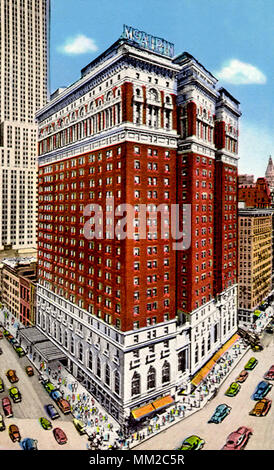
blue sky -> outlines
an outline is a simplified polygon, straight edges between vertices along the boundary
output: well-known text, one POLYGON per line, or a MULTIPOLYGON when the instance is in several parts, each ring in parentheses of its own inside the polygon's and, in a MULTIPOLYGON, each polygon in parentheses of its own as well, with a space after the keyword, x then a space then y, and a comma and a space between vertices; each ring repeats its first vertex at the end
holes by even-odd
POLYGON ((81 69, 114 42, 118 39, 122 32, 124 23, 174 43, 176 55, 184 51, 191 53, 210 71, 219 79, 219 86, 225 87, 241 104, 242 117, 240 126, 239 163, 239 172, 253 174, 257 177, 264 175, 269 155, 274 156, 274 144, 273 67, 274 59, 273 22, 274 0, 115 0, 51 0, 50 74, 50 92, 61 86, 67 86, 79 78, 81 69))

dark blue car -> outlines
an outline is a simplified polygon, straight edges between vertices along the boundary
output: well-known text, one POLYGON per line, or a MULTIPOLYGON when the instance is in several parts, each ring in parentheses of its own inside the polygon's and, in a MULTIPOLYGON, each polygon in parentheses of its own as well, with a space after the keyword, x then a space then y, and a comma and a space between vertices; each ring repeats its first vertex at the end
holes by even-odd
POLYGON ((269 383, 265 381, 261 381, 257 386, 255 391, 252 397, 255 400, 259 400, 266 396, 272 387, 272 384, 269 383))
POLYGON ((23 450, 38 450, 37 447, 37 440, 30 438, 25 438, 21 443, 23 450))
POLYGON ((49 417, 54 420, 55 419, 59 418, 60 416, 60 415, 57 411, 55 407, 51 404, 49 404, 45 406, 45 409, 49 417))

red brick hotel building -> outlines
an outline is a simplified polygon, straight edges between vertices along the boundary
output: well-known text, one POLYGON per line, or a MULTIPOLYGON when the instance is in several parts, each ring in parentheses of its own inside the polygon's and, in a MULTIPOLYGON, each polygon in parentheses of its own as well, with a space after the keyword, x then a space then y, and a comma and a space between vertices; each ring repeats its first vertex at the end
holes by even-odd
POLYGON ((75 376, 84 380, 84 384, 113 416, 123 422, 135 409, 162 397, 169 403, 182 388, 188 389, 193 376, 237 330, 237 165, 239 102, 223 88, 218 89, 216 78, 187 52, 174 57, 173 44, 124 25, 124 32, 120 39, 81 71, 81 78, 69 87, 57 91, 46 106, 36 114, 39 125, 39 160, 38 231, 39 269, 37 325, 68 358, 68 367, 75 376), (178 225, 185 241, 191 234, 191 243, 185 243, 184 249, 176 249, 171 235, 170 210, 175 204, 179 204, 178 225), (132 209, 130 237, 113 234, 121 225, 121 216, 115 210, 121 204, 128 204, 132 209), (94 222, 95 208, 102 207, 102 227, 93 238, 88 226, 94 222), (144 205, 147 209, 145 237, 140 235, 140 214, 144 205), (184 218, 184 212, 191 210, 190 217, 184 218))

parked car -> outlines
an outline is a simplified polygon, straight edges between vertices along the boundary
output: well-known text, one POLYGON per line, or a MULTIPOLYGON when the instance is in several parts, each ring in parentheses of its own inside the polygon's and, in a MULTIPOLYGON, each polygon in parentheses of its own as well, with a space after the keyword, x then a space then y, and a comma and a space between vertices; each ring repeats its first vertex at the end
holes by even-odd
POLYGON ((9 333, 10 334, 6 335, 6 338, 10 343, 13 338, 14 340, 14 336, 13 335, 9 333))
POLYGON ((239 450, 244 448, 253 432, 252 429, 242 426, 243 427, 239 427, 236 431, 231 433, 228 437, 226 443, 223 447, 222 450, 239 450))
POLYGON ((274 365, 272 365, 269 369, 264 376, 264 379, 270 380, 274 380, 274 365))
POLYGON ((264 398, 271 389, 273 385, 266 381, 261 381, 257 386, 253 395, 252 394, 252 399, 257 400, 264 398))
POLYGON ((256 416, 265 416, 268 412, 271 406, 272 402, 272 400, 265 398, 263 398, 256 403, 254 407, 249 413, 249 415, 256 416))
POLYGON ((8 429, 9 435, 9 436, 13 442, 17 442, 16 441, 20 442, 21 438, 18 426, 14 424, 11 424, 8 429))
POLYGON ((54 428, 53 430, 53 434, 56 440, 60 445, 68 443, 67 442, 67 437, 64 431, 60 428, 54 428))
POLYGON ((3 417, 0 413, 0 431, 4 431, 6 428, 3 417))
POLYGON ((6 375, 8 379, 11 382, 9 383, 14 383, 18 382, 19 379, 18 378, 16 375, 16 371, 11 369, 9 369, 6 373, 6 375))
POLYGON ((41 417, 40 419, 39 417, 39 421, 41 425, 43 428, 43 429, 47 430, 52 429, 52 425, 50 421, 46 418, 45 417, 41 417))
POLYGON ((34 372, 32 367, 31 366, 27 366, 26 368, 25 366, 25 370, 26 372, 29 377, 34 375, 34 372))
POLYGON ((191 435, 193 436, 190 436, 185 439, 184 440, 178 450, 201 450, 205 443, 205 441, 196 435, 191 435))
POLYGON ((248 373, 246 370, 242 370, 238 376, 235 381, 241 383, 243 383, 247 378, 249 374, 248 373))
POLYGON ((21 394, 17 387, 13 387, 9 389, 9 394, 12 399, 14 403, 21 402, 22 396, 21 398, 21 394))
POLYGON ((16 346, 15 350, 19 357, 22 357, 26 355, 26 353, 21 346, 16 346))
POLYGON ((21 442, 23 450, 38 450, 37 445, 38 441, 34 439, 30 438, 26 438, 21 442))
POLYGON ((268 325, 265 330, 267 334, 268 333, 269 334, 273 334, 274 332, 274 328, 272 326, 268 325))
POLYGON ((9 331, 5 329, 3 332, 3 334, 6 338, 9 334, 10 335, 9 331))
POLYGON ((3 339, 3 334, 0 330, 0 339, 3 339))
POLYGON ((53 391, 49 393, 51 394, 49 394, 51 398, 55 401, 56 401, 61 398, 62 398, 62 395, 60 391, 58 390, 53 390, 53 391))
POLYGON ((75 427, 81 436, 82 435, 86 433, 86 427, 84 423, 82 421, 75 418, 73 419, 73 423, 75 427))
MULTIPOLYGON (((17 339, 13 337, 8 341, 12 344, 18 344, 17 339)), ((9 340, 9 337, 8 338, 9 340)))
POLYGON ((2 400, 2 405, 4 413, 6 417, 13 417, 13 413, 11 403, 9 397, 4 397, 2 400))
POLYGON ((44 387, 47 392, 50 393, 55 390, 57 390, 56 386, 55 386, 50 382, 48 382, 44 384, 44 387))
POLYGON ((214 423, 218 424, 219 423, 230 413, 231 409, 232 408, 225 404, 222 404, 218 405, 214 412, 214 413, 210 419, 209 419, 208 423, 214 423))
POLYGON ((233 382, 229 387, 225 393, 226 396, 232 397, 236 396, 238 392, 239 392, 241 387, 239 383, 237 382, 233 382))
POLYGON ((59 418, 60 416, 60 415, 56 409, 52 404, 49 404, 45 406, 46 411, 49 417, 54 420, 55 419, 59 418))
POLYGON ((246 370, 253 370, 257 364, 258 362, 258 361, 255 357, 251 357, 247 363, 244 368, 246 370))
POLYGON ((4 390, 4 383, 2 379, 0 377, 0 392, 3 392, 4 390))
POLYGON ((67 414, 71 412, 71 408, 69 402, 66 400, 62 398, 59 398, 56 402, 57 405, 61 410, 64 414, 67 414))

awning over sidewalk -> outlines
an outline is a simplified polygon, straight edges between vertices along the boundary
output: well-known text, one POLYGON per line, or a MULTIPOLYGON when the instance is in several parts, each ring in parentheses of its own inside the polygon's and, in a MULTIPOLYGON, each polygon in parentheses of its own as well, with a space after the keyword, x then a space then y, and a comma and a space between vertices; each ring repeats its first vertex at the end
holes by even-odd
POLYGON ((174 404, 174 402, 173 398, 169 395, 168 396, 162 397, 158 399, 153 402, 152 401, 152 406, 156 409, 154 410, 159 410, 165 408, 174 404))
POLYGON ((47 362, 49 362, 57 360, 62 360, 67 358, 67 356, 56 346, 50 341, 48 341, 50 340, 35 344, 35 349, 40 356, 47 362))
POLYGON ((36 327, 30 327, 26 328, 23 328, 19 329, 19 336, 20 336, 25 339, 25 340, 31 344, 34 344, 39 343, 44 341, 48 341, 48 339, 45 334, 44 334, 36 327))
POLYGON ((140 419, 153 413, 155 410, 152 404, 148 404, 136 409, 131 412, 135 420, 140 420, 140 419))
POLYGON ((200 383, 209 373, 223 354, 241 337, 237 334, 234 334, 214 355, 205 365, 194 377, 191 382, 196 388, 200 383))
POLYGON ((173 398, 170 395, 163 397, 161 397, 151 403, 145 405, 141 407, 131 411, 132 415, 135 420, 139 420, 144 417, 151 415, 151 414, 169 406, 170 406, 175 403, 174 402, 173 398))

